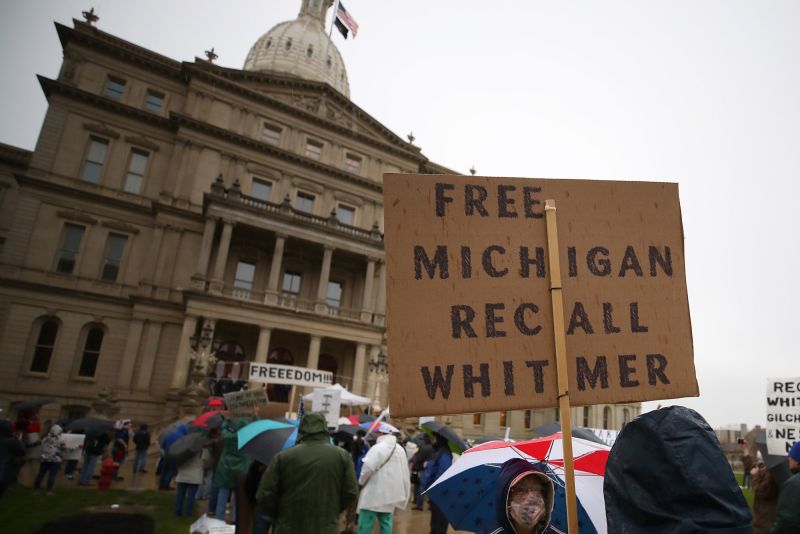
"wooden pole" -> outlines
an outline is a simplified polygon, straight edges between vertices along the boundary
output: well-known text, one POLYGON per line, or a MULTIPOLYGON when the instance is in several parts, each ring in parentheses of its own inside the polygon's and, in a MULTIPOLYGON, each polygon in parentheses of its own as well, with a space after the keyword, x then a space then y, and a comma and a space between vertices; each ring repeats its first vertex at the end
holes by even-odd
POLYGON ((558 396, 561 424, 564 462, 568 529, 569 534, 578 534, 578 524, 571 428, 568 373, 567 374, 566 344, 559 255, 555 200, 549 199, 545 201, 545 211, 547 236, 549 272, 555 343, 558 386, 558 396))
POLYGON ((297 387, 296 385, 292 385, 289 402, 289 411, 287 415, 287 417, 292 417, 291 413, 292 414, 294 410, 295 398, 297 395, 297 387))

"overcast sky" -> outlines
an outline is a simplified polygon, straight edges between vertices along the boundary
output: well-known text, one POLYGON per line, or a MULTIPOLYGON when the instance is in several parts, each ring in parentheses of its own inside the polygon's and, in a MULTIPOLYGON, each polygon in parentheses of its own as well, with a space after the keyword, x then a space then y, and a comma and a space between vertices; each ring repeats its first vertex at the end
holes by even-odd
MULTIPOLYGON (((361 26, 355 41, 333 36, 346 62, 353 101, 400 136, 412 131, 427 157, 462 173, 474 165, 480 175, 672 181, 679 183, 685 236, 687 274, 700 398, 671 401, 698 409, 715 427, 742 422, 764 425, 766 377, 800 376, 800 358, 797 348, 800 251, 798 204, 800 197, 800 1, 646 1, 500 2, 440 0, 346 0, 346 6, 361 26)), ((213 45, 223 66, 241 68, 250 46, 275 24, 296 17, 301 0, 277 0, 213 2, 204 0, 159 2, 4 0, 0 6, 0 142, 33 149, 47 104, 34 75, 57 77, 62 52, 52 22, 67 23, 93 5, 100 17, 98 28, 177 60, 191 61, 213 45)))

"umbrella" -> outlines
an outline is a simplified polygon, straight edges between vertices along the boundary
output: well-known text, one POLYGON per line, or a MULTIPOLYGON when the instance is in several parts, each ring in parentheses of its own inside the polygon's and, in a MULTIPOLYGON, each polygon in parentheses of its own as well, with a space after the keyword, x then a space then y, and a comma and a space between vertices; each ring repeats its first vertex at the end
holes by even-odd
POLYGON ((193 426, 211 429, 219 428, 224 420, 224 416, 222 410, 211 410, 213 411, 205 412, 198 417, 190 424, 193 426))
POLYGON ((364 430, 357 425, 344 424, 340 424, 336 430, 330 434, 332 439, 335 441, 339 441, 347 443, 351 441, 355 437, 357 430, 364 430))
POLYGON ((36 398, 23 401, 13 406, 13 409, 17 411, 35 410, 41 408, 41 406, 57 402, 54 398, 46 397, 36 398))
POLYGON ((113 429, 116 422, 113 420, 109 420, 90 417, 86 417, 71 421, 65 428, 67 432, 74 433, 82 433, 88 435, 94 435, 109 431, 113 429))
MULTIPOLYGON (((555 532, 567 532, 566 505, 563 460, 562 435, 558 433, 551 436, 515 443, 493 441, 469 449, 425 492, 445 515, 456 530, 489 532, 498 527, 495 518, 495 501, 499 474, 503 463, 511 458, 522 458, 534 463, 542 462, 545 472, 554 483, 555 494, 551 526, 555 532)), ((581 534, 606 533, 605 504, 603 494, 603 477, 610 447, 577 438, 572 438, 578 513, 581 534)))
POLYGON ((280 451, 293 445, 296 441, 298 423, 282 422, 266 419, 255 421, 241 428, 237 433, 238 448, 252 458, 268 466, 273 457, 280 451))
POLYGON ((354 414, 340 419, 345 419, 349 422, 342 424, 348 424, 359 425, 363 423, 371 422, 376 420, 376 417, 368 414, 354 414))
POLYGON ((165 439, 179 428, 186 425, 194 419, 190 417, 184 417, 164 427, 158 435, 156 440, 159 445, 162 445, 165 439))
MULTIPOLYGON (((577 426, 573 426, 571 432, 573 437, 605 445, 607 444, 597 436, 588 428, 577 426)), ((540 437, 549 436, 561 432, 561 424, 556 422, 543 425, 534 429, 533 431, 536 436, 540 437)))
POLYGON ((436 421, 427 421, 421 426, 422 430, 432 436, 434 433, 438 434, 447 439, 450 450, 455 453, 461 453, 467 449, 468 447, 462 438, 457 435, 453 429, 443 423, 436 421))
MULTIPOLYGON (((350 406, 369 405, 373 402, 369 398, 356 395, 352 393, 342 386, 338 384, 335 384, 331 386, 323 388, 315 388, 318 389, 333 389, 341 391, 341 400, 340 404, 343 406, 350 406)), ((306 401, 313 401, 313 393, 308 393, 301 398, 306 401)))
POLYGON ((397 428, 390 424, 385 422, 386 421, 382 421, 377 425, 373 422, 366 422, 359 425, 359 427, 368 431, 372 428, 371 432, 389 433, 393 433, 400 432, 397 428), (375 426, 375 428, 371 427, 375 426))
POLYGON ((755 443, 763 459, 765 465, 778 487, 782 487, 783 484, 791 475, 786 455, 777 455, 769 454, 767 450, 766 437, 766 431, 762 429, 757 432, 755 443))
POLYGON ((169 447, 166 456, 167 460, 179 466, 189 460, 196 455, 201 452, 206 442, 206 437, 204 433, 199 430, 194 432, 190 432, 174 441, 169 447))

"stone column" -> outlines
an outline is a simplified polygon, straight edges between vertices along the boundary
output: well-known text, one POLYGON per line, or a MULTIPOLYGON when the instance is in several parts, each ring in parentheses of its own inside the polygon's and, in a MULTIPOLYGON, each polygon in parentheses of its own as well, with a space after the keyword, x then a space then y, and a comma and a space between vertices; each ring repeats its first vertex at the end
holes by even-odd
POLYGON ((276 234, 276 240, 272 258, 267 287, 265 294, 265 304, 277 304, 279 291, 278 287, 281 271, 282 261, 287 235, 276 234))
POLYGON ((215 263, 213 275, 210 288, 211 292, 217 293, 221 293, 224 281, 225 268, 227 263, 233 227, 233 223, 229 221, 224 221, 222 233, 215 263))
POLYGON ((161 249, 161 245, 164 235, 165 225, 161 223, 156 223, 152 231, 147 260, 143 269, 143 275, 139 283, 139 294, 143 296, 149 296, 153 285, 155 285, 155 276, 161 249))
POLYGON ((319 359, 321 343, 321 336, 311 335, 308 353, 308 357, 306 367, 310 369, 317 369, 319 365, 319 359))
POLYGON ((386 304, 386 267, 385 262, 381 262, 378 266, 378 289, 376 308, 376 313, 374 322, 378 326, 385 326, 386 304))
POLYGON ((266 363, 267 361, 270 340, 272 329, 267 327, 262 326, 260 329, 256 353, 254 361, 258 363, 266 363))
POLYGON ((372 294, 374 279, 376 260, 375 258, 368 258, 367 270, 365 279, 363 296, 362 301, 361 320, 368 323, 372 322, 372 294))
MULTIPOLYGON (((374 399, 374 398, 378 389, 377 385, 380 378, 377 372, 368 371, 367 386, 364 395, 374 399)), ((377 362, 380 351, 380 346, 371 345, 369 348, 369 361, 377 362)))
POLYGON ((208 265, 210 258, 211 250, 215 233, 217 220, 213 218, 208 218, 205 223, 204 231, 200 251, 198 257, 198 262, 196 271, 196 275, 204 279, 207 277, 208 265))
POLYGON ((326 302, 327 292, 327 287, 329 279, 333 251, 333 247, 325 246, 319 281, 317 296, 317 301, 315 305, 315 309, 316 313, 325 314, 327 313, 327 306, 326 302))
POLYGON ((140 364, 138 367, 138 374, 136 382, 136 390, 146 392, 150 390, 151 381, 163 324, 160 322, 149 322, 143 348, 143 353, 140 364))
POLYGON ((179 390, 185 388, 188 373, 188 369, 191 355, 190 338, 195 333, 197 324, 197 317, 187 315, 184 320, 181 336, 179 340, 179 347, 173 372, 171 388, 179 390))
POLYGON ((134 370, 141 340, 144 321, 140 319, 132 319, 130 323, 122 360, 120 367, 120 373, 118 378, 117 387, 122 390, 128 391, 131 384, 131 380, 134 370))
POLYGON ((358 343, 356 348, 353 378, 353 390, 355 393, 363 395, 365 393, 364 374, 364 369, 366 365, 366 344, 362 343, 358 343))

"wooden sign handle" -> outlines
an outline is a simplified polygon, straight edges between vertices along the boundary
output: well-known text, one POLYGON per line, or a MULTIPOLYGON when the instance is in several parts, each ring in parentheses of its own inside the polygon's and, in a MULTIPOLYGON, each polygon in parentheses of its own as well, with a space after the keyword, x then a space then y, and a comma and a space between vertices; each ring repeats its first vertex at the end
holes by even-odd
POLYGON ((575 485, 569 396, 563 304, 559 255, 555 200, 549 199, 545 201, 545 212, 547 237, 549 273, 556 355, 559 406, 561 423, 566 490, 568 533, 573 534, 578 534, 577 506, 575 485))

